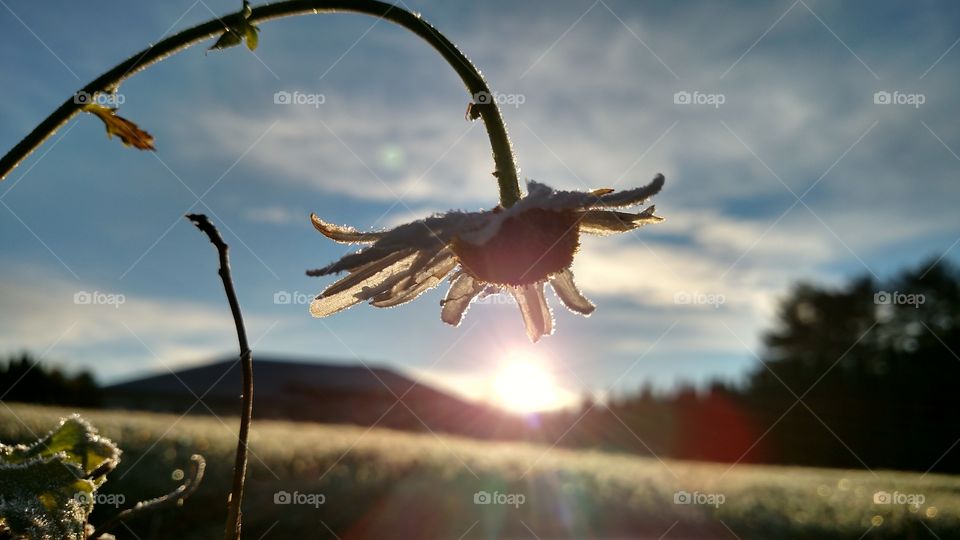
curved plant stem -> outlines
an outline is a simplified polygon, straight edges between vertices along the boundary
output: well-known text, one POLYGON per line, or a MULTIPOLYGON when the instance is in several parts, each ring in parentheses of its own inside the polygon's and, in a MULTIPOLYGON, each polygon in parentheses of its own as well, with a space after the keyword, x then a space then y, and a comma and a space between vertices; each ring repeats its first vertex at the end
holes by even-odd
MULTIPOLYGON (((225 30, 224 20, 229 21, 239 13, 203 23, 178 33, 134 55, 105 73, 72 95, 0 160, 0 181, 4 178, 49 137, 81 110, 81 106, 73 97, 82 92, 92 95, 98 92, 115 91, 123 81, 139 71, 171 55, 214 37, 221 35, 225 30)), ((409 30, 429 43, 459 75, 472 97, 492 92, 480 73, 454 44, 418 15, 393 5, 373 0, 288 0, 254 8, 248 20, 253 23, 293 16, 334 12, 355 12, 379 17, 409 30)), ((475 105, 474 109, 483 120, 491 143, 502 206, 510 206, 520 198, 518 175, 510 140, 499 109, 494 100, 486 99, 486 103, 475 105)))
POLYGON ((229 260, 228 246, 223 240, 218 230, 204 214, 190 214, 186 216, 199 229, 206 234, 218 251, 220 265, 219 272, 235 323, 239 343, 243 384, 241 420, 236 454, 232 487, 228 503, 228 516, 225 529, 225 540, 239 539, 241 531, 241 510, 247 463, 249 427, 252 420, 253 402, 253 378, 252 353, 249 348, 241 311, 232 281, 229 260))
POLYGON ((98 539, 102 535, 114 530, 117 526, 143 514, 166 508, 180 505, 196 491, 203 478, 206 463, 203 457, 199 455, 193 455, 191 459, 193 463, 193 471, 189 478, 172 492, 157 498, 146 501, 139 502, 134 506, 124 510, 96 529, 96 531, 87 538, 91 539, 98 539))

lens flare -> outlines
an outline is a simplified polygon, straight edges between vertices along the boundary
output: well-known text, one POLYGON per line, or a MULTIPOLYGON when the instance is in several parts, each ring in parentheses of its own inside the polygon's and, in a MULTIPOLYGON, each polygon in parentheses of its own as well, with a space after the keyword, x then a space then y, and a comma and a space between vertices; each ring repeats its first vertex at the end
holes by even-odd
POLYGON ((497 403, 503 408, 516 413, 529 413, 556 408, 558 404, 559 393, 556 385, 549 373, 534 361, 524 358, 511 358, 496 376, 493 382, 493 388, 496 395, 497 403))

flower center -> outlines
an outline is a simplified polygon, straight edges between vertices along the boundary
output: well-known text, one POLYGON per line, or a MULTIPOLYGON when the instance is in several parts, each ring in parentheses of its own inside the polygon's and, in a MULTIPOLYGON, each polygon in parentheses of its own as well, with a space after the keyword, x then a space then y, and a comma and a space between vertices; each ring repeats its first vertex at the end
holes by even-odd
POLYGON ((554 211, 534 208, 504 220, 498 232, 484 244, 476 245, 457 238, 453 240, 452 248, 465 270, 481 281, 502 285, 524 285, 538 282, 559 271, 570 266, 579 244, 579 230, 576 213, 565 211, 554 211))

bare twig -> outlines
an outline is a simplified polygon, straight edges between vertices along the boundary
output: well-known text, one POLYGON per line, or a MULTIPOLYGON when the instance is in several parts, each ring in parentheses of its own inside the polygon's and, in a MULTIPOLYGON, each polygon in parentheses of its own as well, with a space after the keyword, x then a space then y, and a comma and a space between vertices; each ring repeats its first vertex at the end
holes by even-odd
POLYGON ((134 506, 119 513, 98 528, 87 538, 96 539, 116 528, 120 524, 145 513, 160 510, 164 508, 182 505, 183 501, 192 495, 198 487, 203 477, 206 464, 203 457, 195 454, 191 458, 193 464, 192 473, 188 479, 173 491, 163 496, 148 500, 139 502, 134 506))
POLYGON ((247 465, 247 445, 253 407, 253 380, 252 353, 249 348, 241 311, 232 282, 227 244, 223 240, 217 229, 204 214, 189 214, 185 216, 199 229, 206 234, 219 253, 220 268, 218 272, 221 278, 234 320, 238 338, 243 376, 242 411, 235 462, 232 489, 228 501, 228 516, 225 529, 225 540, 236 540, 240 538, 241 526, 241 509, 247 465))

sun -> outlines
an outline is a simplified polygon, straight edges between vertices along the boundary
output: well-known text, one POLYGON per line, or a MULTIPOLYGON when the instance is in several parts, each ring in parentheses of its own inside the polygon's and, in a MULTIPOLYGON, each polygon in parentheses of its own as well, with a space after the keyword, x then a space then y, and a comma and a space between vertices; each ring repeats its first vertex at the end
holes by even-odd
POLYGON ((512 357, 496 376, 493 382, 493 388, 498 405, 510 411, 523 414, 552 409, 556 408, 559 404, 559 390, 549 372, 532 359, 518 357, 512 357))

